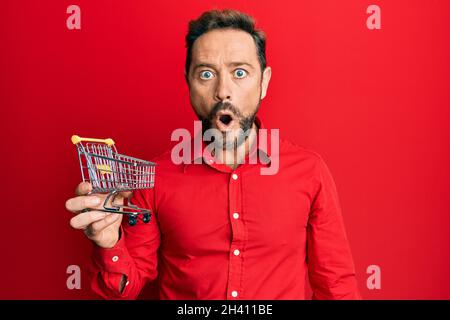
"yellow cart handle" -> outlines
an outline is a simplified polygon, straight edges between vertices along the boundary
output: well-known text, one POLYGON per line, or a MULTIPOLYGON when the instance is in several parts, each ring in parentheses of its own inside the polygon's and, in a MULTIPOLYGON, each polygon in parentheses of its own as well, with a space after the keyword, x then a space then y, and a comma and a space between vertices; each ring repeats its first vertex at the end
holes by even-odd
POLYGON ((72 143, 75 144, 82 142, 82 141, 87 142, 93 142, 104 143, 108 145, 109 146, 111 146, 115 144, 113 140, 111 138, 105 139, 86 138, 83 138, 77 135, 73 135, 71 138, 72 143))

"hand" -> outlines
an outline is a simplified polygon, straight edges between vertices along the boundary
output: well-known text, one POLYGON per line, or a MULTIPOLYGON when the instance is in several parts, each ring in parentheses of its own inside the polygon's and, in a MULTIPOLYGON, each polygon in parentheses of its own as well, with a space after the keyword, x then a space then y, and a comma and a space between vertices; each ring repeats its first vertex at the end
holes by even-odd
MULTIPOLYGON (((76 215, 70 220, 70 224, 74 229, 83 230, 88 239, 92 240, 97 246, 104 248, 113 248, 119 239, 119 232, 123 214, 110 213, 96 210, 94 209, 102 208, 104 202, 108 194, 92 194, 88 195, 92 190, 92 185, 87 182, 82 182, 77 186, 76 191, 77 196, 66 201, 65 208, 76 215), (89 211, 82 211, 85 209, 92 209, 89 211)), ((116 205, 118 204, 122 205, 124 198, 131 197, 131 191, 118 193, 115 197, 111 197, 116 205)), ((112 204, 108 204, 110 207, 112 204)))

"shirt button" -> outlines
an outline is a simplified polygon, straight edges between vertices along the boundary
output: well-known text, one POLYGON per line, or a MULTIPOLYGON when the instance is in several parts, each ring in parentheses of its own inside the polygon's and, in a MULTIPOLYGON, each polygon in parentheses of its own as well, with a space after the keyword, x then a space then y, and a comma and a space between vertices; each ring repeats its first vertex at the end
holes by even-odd
POLYGON ((236 174, 232 174, 232 179, 237 180, 238 179, 238 175, 236 174))
POLYGON ((235 249, 233 253, 234 253, 235 256, 238 256, 240 253, 241 252, 237 249, 235 249))
POLYGON ((232 291, 231 293, 232 297, 237 297, 238 296, 238 292, 236 291, 232 291))
POLYGON ((117 256, 113 256, 112 259, 113 262, 117 262, 119 259, 119 257, 117 256))
POLYGON ((239 214, 236 212, 237 213, 233 213, 233 217, 234 219, 238 219, 239 218, 239 214))

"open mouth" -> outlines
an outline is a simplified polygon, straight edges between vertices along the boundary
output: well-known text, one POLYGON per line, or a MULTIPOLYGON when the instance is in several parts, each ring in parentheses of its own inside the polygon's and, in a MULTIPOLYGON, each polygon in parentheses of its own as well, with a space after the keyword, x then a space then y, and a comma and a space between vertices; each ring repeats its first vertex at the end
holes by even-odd
POLYGON ((231 116, 227 114, 223 115, 222 114, 219 118, 219 119, 223 124, 227 125, 233 120, 231 116))
POLYGON ((227 131, 231 130, 235 121, 235 120, 234 116, 232 112, 228 110, 220 110, 216 115, 215 126, 221 131, 227 131))

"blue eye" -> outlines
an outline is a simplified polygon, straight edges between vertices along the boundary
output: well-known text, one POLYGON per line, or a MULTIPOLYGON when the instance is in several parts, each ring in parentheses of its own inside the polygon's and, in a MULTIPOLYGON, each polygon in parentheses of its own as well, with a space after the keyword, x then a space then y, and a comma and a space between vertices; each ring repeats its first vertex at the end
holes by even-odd
POLYGON ((212 78, 213 77, 213 73, 210 71, 202 71, 200 74, 200 78, 203 79, 207 80, 212 78))
POLYGON ((234 73, 237 78, 244 78, 247 74, 247 72, 243 69, 236 69, 234 73))

